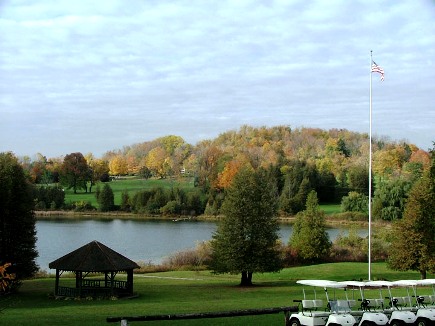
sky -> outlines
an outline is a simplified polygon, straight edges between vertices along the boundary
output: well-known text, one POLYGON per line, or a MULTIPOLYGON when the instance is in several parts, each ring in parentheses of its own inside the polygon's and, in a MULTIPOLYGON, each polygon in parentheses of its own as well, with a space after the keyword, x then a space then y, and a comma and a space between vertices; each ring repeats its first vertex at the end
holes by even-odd
POLYGON ((48 157, 57 157, 74 152, 91 153, 98 157, 111 150, 169 135, 176 135, 193 145, 202 140, 212 139, 229 130, 237 130, 243 125, 272 127, 280 125, 328 129, 335 128, 370 133, 370 78, 372 82, 372 135, 396 141, 407 141, 425 150, 431 148, 435 137, 435 0, 429 0, 326 0, 322 1, 288 0, 265 1, 243 0, 173 0, 74 0, 0 0, 0 151, 11 151, 20 156, 40 153, 48 157), (385 71, 385 80, 381 82, 379 73, 370 73, 371 58, 385 71))

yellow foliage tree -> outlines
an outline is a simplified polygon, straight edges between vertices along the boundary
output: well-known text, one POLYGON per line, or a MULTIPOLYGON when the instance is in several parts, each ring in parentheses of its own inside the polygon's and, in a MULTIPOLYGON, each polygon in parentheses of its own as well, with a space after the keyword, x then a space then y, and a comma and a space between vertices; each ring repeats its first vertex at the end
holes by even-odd
POLYGON ((128 167, 127 160, 122 156, 120 155, 116 155, 111 161, 110 159, 109 166, 110 174, 113 175, 124 175, 128 173, 128 167))
POLYGON ((168 160, 166 160, 168 156, 166 150, 161 147, 156 147, 149 151, 149 152, 146 158, 146 166, 156 175, 162 178, 165 176, 165 168, 167 161, 168 160))

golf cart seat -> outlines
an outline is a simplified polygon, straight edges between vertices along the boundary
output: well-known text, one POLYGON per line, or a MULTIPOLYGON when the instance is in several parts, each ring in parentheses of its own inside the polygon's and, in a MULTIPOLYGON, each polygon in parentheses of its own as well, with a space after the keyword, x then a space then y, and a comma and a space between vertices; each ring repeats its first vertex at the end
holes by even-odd
POLYGON ((311 311, 316 310, 323 307, 323 300, 317 299, 313 299, 315 300, 302 300, 302 306, 303 310, 307 311, 311 311))
POLYGON ((393 297, 392 300, 392 306, 395 308, 400 310, 405 307, 412 307, 411 297, 407 296, 403 297, 393 297))

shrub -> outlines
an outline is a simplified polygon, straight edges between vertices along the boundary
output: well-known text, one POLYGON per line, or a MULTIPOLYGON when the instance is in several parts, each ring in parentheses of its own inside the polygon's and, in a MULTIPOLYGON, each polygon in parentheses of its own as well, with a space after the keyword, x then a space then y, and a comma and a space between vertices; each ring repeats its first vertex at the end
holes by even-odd
POLYGON ((64 190, 60 187, 57 186, 53 187, 34 187, 34 196, 36 203, 35 209, 44 210, 48 208, 52 209, 52 210, 56 209, 60 209, 64 207, 64 203, 65 195, 64 190))
POLYGON ((171 200, 173 201, 170 201, 164 206, 160 208, 160 213, 162 213, 164 215, 172 215, 179 214, 180 212, 180 208, 181 208, 179 204, 176 200, 171 200))
POLYGON ((342 199, 341 203, 342 211, 345 212, 358 212, 367 213, 368 211, 368 196, 365 195, 357 192, 349 192, 348 196, 344 196, 342 199))
POLYGON ((206 266, 210 260, 211 254, 211 247, 209 241, 203 241, 197 243, 195 248, 192 249, 188 249, 174 253, 168 257, 163 261, 163 265, 167 266, 171 269, 206 269, 206 266))

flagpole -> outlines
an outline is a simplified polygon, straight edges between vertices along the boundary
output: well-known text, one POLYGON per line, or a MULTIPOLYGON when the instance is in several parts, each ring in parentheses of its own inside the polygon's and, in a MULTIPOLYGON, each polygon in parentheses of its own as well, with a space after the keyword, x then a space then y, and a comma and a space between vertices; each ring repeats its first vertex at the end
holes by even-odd
POLYGON ((372 66, 373 62, 372 57, 372 49, 370 52, 370 89, 369 122, 369 180, 368 213, 369 217, 368 236, 368 280, 371 281, 371 204, 372 182, 372 66))

